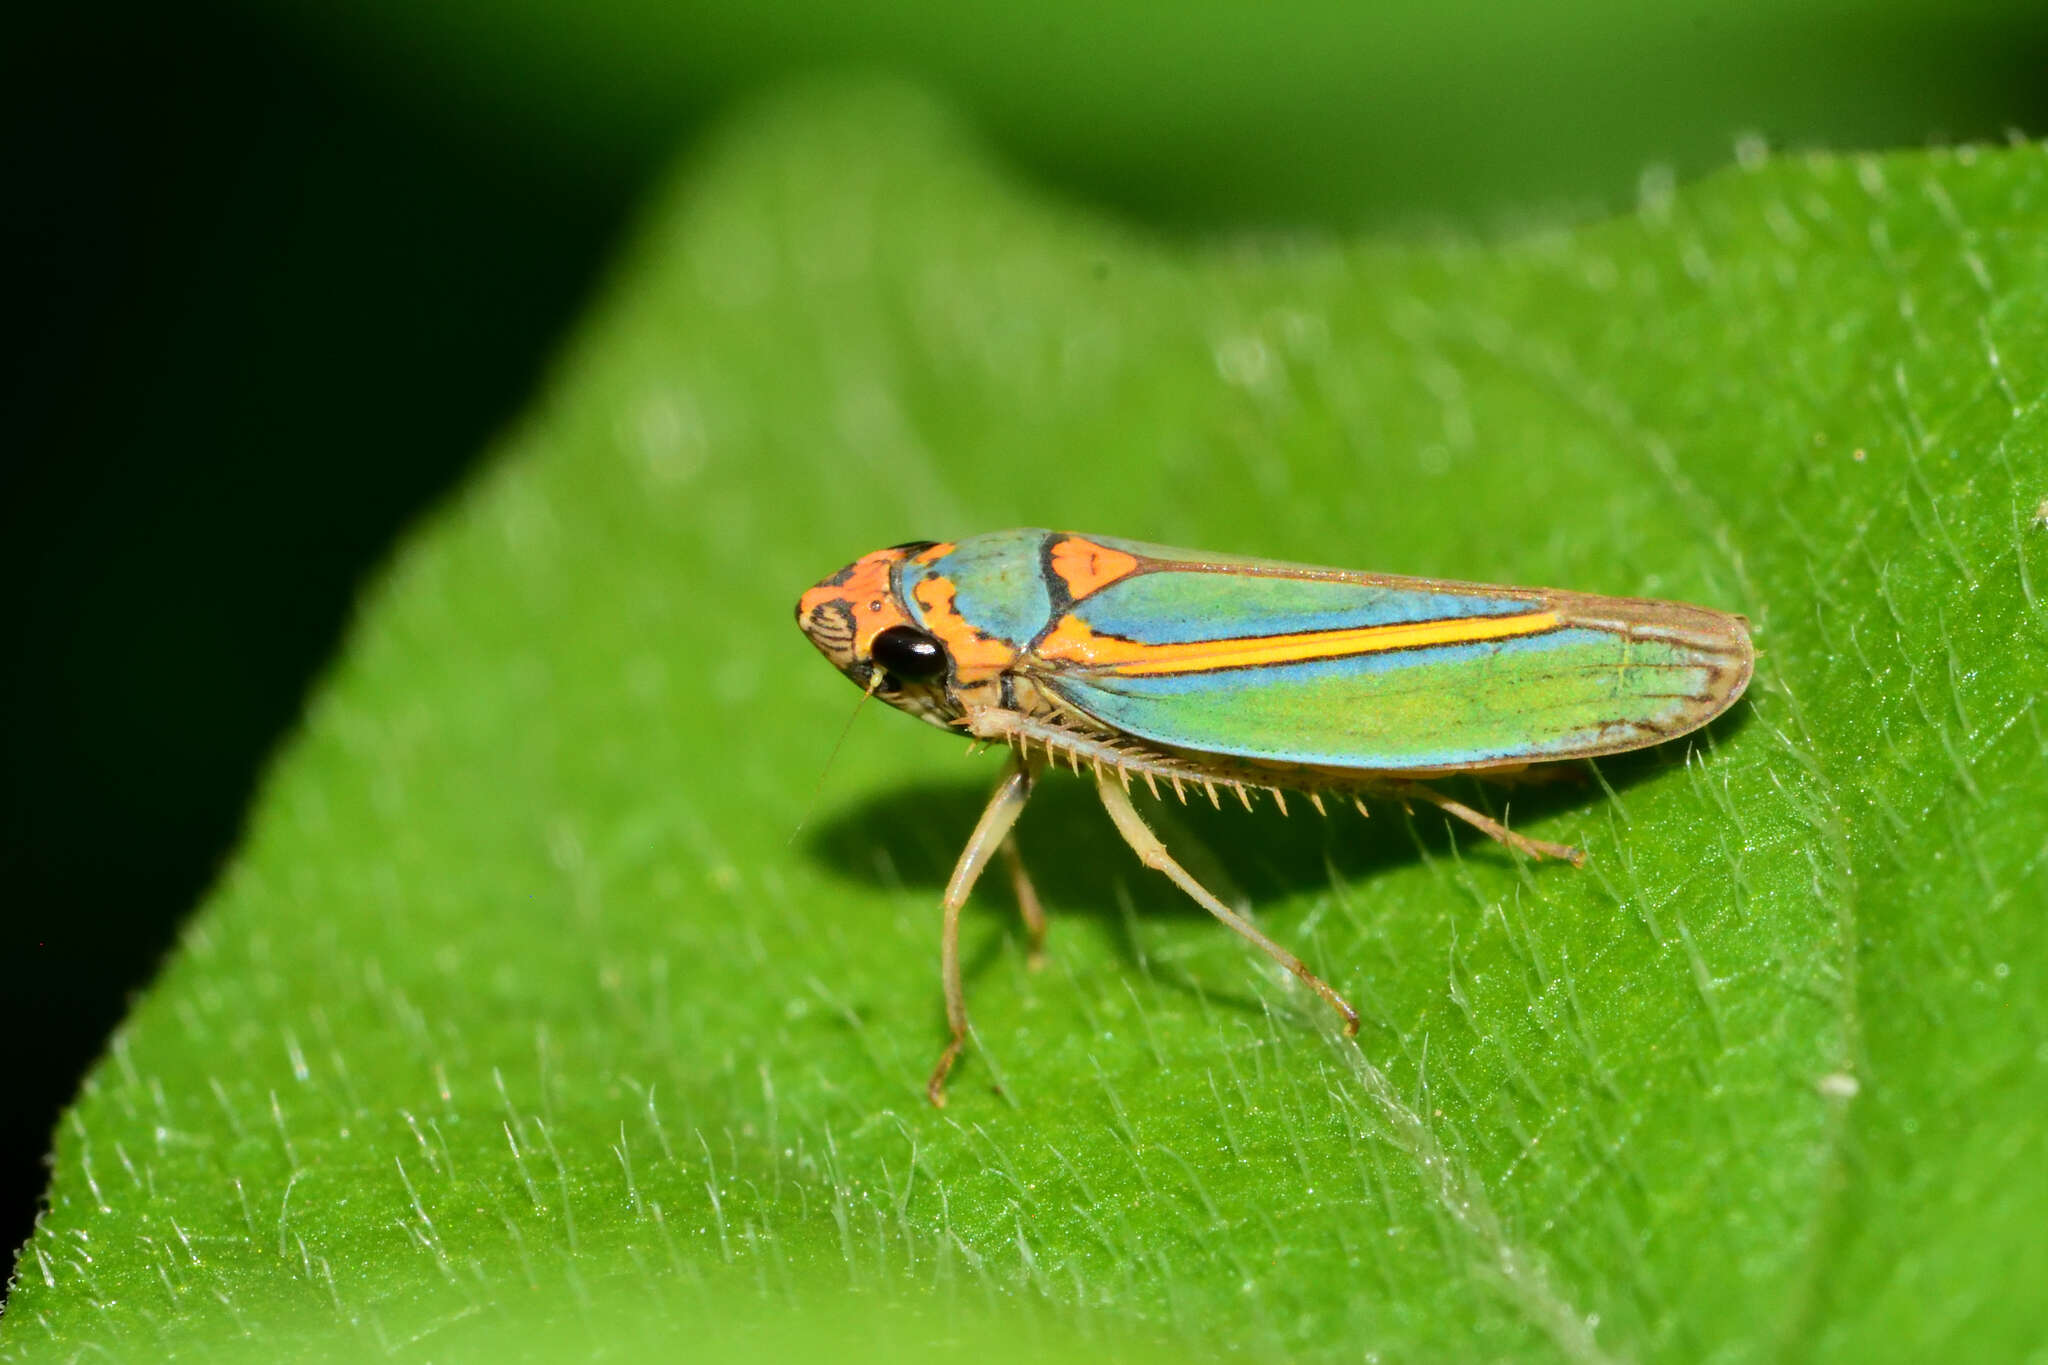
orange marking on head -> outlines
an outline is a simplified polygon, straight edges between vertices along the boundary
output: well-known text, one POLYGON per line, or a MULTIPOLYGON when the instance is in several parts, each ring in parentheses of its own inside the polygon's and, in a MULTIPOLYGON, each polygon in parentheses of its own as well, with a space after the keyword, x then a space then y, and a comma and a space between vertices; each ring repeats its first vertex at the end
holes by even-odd
POLYGON ((947 649, 953 661, 955 680, 962 683, 972 683, 1001 672, 1016 663, 1017 651, 1012 644, 983 632, 966 619, 956 608, 957 587, 943 576, 928 576, 916 585, 913 593, 924 614, 924 625, 947 649))
POLYGON ((875 635, 891 626, 913 624, 894 591, 891 575, 894 565, 906 558, 899 550, 882 550, 865 555, 847 568, 806 591, 798 601, 799 622, 808 622, 816 608, 842 602, 853 620, 853 657, 866 658, 875 635))
POLYGON ((1356 656, 1383 651, 1511 638, 1545 632, 1561 624, 1556 613, 1544 611, 1505 616, 1460 618, 1280 635, 1150 644, 1099 634, 1070 614, 1036 648, 1037 657, 1133 676, 1159 675, 1286 664, 1356 656))
POLYGON ((1070 536, 1054 544, 1050 556, 1051 567, 1066 585, 1073 600, 1077 602, 1135 571, 1139 563, 1137 558, 1125 552, 1097 544, 1079 537, 1070 536))

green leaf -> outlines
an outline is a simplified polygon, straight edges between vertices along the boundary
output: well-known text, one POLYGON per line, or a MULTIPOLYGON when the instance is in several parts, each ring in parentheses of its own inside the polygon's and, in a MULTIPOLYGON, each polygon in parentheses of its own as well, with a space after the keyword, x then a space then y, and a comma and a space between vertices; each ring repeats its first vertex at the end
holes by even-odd
POLYGON ((1630 218, 1507 244, 1166 244, 1009 182, 932 107, 894 90, 824 87, 757 109, 678 176, 547 389, 474 483, 419 531, 382 582, 257 803, 245 844, 60 1131, 50 1210, 20 1263, 0 1359, 524 1359, 791 1354, 1441 1359, 2011 1358, 2043 1341, 2048 854, 2048 606, 2048 160, 2038 148, 1761 162, 1646 201, 1630 218), (1431 814, 1174 813, 1262 919, 1367 1013, 1352 1044, 1318 1004, 1134 862, 1080 783, 1049 782, 1020 828, 1055 920, 1049 969, 1032 975, 1003 889, 978 894, 964 932, 977 1040, 941 1113, 920 1092, 944 1033, 936 972, 938 890, 997 763, 871 706, 812 795, 854 696, 790 626, 796 593, 866 548, 1017 524, 1063 526, 1314 562, 1682 598, 1749 613, 1764 653, 1750 701, 1695 742, 1601 764, 1599 780, 1493 791, 1521 829, 1588 847, 1588 869, 1522 864, 1431 814))

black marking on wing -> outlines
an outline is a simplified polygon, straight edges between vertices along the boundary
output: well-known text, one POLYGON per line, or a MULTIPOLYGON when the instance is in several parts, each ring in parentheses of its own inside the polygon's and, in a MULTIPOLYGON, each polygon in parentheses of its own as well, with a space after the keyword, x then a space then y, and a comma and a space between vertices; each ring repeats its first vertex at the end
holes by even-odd
POLYGON ((1034 647, 1076 604, 1067 580, 1053 568, 1053 555, 1058 546, 1074 538, 1068 534, 1054 532, 1042 537, 1038 551, 1037 566, 1041 580, 1048 594, 1050 605, 1046 625, 1031 643, 1034 647))

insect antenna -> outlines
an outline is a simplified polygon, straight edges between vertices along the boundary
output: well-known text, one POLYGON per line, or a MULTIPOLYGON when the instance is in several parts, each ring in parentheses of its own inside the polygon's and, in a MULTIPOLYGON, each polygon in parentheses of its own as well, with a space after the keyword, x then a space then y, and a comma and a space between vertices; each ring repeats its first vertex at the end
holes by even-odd
POLYGON ((855 720, 867 701, 878 689, 885 675, 882 669, 876 667, 871 673, 869 680, 828 754, 826 761, 791 833, 788 843, 793 845, 815 808, 830 770, 845 742, 855 720))

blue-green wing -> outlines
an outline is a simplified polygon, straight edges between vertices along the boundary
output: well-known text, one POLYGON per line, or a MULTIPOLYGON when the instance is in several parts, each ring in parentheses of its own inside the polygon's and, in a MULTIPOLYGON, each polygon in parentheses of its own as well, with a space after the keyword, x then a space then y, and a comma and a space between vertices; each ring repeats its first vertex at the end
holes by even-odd
POLYGON ((1387 771, 1476 769, 1611 753, 1652 744, 1693 730, 1730 706, 1747 684, 1754 657, 1743 618, 1675 603, 1365 574, 1219 557, 1099 537, 1071 537, 1078 545, 1103 551, 1033 646, 1025 666, 1045 692, 1101 725, 1170 748, 1272 763, 1387 771))

